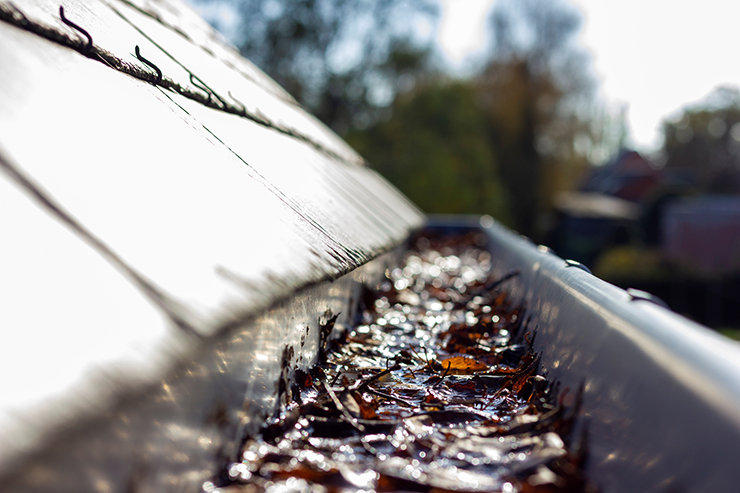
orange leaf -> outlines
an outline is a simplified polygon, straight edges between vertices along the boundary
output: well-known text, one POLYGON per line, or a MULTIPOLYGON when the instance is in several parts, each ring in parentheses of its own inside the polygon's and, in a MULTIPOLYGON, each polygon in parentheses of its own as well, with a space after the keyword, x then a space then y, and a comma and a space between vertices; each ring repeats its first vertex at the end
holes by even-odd
POLYGON ((478 372, 486 371, 490 368, 488 366, 472 358, 461 356, 457 356, 445 359, 440 362, 442 368, 447 369, 449 365, 449 373, 454 374, 472 374, 478 372))

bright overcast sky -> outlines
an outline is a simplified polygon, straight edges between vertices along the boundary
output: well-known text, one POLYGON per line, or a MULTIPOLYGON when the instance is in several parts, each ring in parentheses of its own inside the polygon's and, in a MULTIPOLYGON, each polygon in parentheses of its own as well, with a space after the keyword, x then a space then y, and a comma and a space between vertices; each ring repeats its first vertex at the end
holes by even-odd
POLYGON ((626 102, 629 106, 628 114, 633 138, 637 145, 656 145, 660 143, 659 130, 660 120, 685 105, 703 98, 714 88, 720 85, 740 85, 740 68, 738 48, 738 23, 740 19, 740 2, 724 0, 683 1, 679 0, 622 0, 616 2, 577 0, 585 16, 582 44, 592 51, 597 74, 601 77, 603 94, 612 102, 626 102))
POLYGON ((484 50, 488 40, 486 36, 486 21, 494 0, 439 0, 442 7, 440 23, 437 38, 443 50, 454 66, 461 66, 467 55, 473 55, 484 50))
MULTIPOLYGON (((680 0, 571 0, 584 16, 581 44, 592 53, 594 68, 601 82, 601 94, 614 109, 626 104, 628 122, 633 142, 639 149, 652 150, 661 144, 660 122, 687 104, 702 99, 714 88, 720 85, 740 85, 740 2, 729 0, 684 1, 680 0)), ((494 0, 442 0, 443 16, 438 35, 439 42, 453 64, 460 64, 466 52, 477 50, 485 45, 484 26, 487 11, 494 4, 494 0)))

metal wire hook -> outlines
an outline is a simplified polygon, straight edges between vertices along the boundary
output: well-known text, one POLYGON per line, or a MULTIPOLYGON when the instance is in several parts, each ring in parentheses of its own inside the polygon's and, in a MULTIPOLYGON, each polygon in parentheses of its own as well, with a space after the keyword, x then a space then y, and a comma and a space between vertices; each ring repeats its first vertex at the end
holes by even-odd
POLYGON ((238 109, 238 113, 241 114, 246 114, 246 108, 244 104, 236 98, 233 95, 229 90, 228 94, 231 99, 241 107, 238 109))
POLYGON ((147 59, 143 57, 140 53, 140 49, 138 45, 135 46, 135 54, 138 59, 146 65, 156 71, 157 77, 155 84, 157 85, 161 84, 163 75, 161 70, 157 66, 147 59))
POLYGON ((197 80, 201 80, 194 75, 194 74, 190 73, 190 76, 189 76, 191 84, 200 89, 206 93, 208 97, 208 102, 211 103, 211 92, 205 85, 205 84, 202 85, 196 82, 196 78, 197 80))
POLYGON ((59 14, 62 22, 71 27, 83 35, 87 39, 84 49, 85 52, 89 52, 92 48, 93 42, 91 35, 84 29, 75 23, 71 21, 65 17, 64 10, 63 6, 59 6, 59 14))
POLYGON ((208 103, 211 104, 212 102, 212 96, 216 98, 221 104, 223 108, 227 108, 228 106, 227 102, 206 85, 200 78, 196 76, 192 73, 189 73, 190 82, 196 87, 207 93, 208 97, 208 103), (195 81, 199 81, 199 83, 195 81))

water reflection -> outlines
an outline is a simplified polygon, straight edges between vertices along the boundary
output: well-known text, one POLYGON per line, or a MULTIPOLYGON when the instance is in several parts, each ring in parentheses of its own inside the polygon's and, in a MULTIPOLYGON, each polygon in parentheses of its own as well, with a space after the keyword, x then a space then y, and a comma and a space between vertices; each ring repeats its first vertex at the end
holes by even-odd
POLYGON ((247 442, 240 467, 251 472, 247 480, 237 480, 224 491, 238 491, 242 482, 259 491, 285 491, 299 479, 310 486, 319 485, 339 491, 372 490, 425 490, 431 488, 472 491, 502 490, 507 483, 515 492, 559 484, 581 488, 593 486, 576 472, 578 460, 568 451, 560 434, 570 426, 563 407, 576 408, 576 399, 563 394, 559 405, 545 379, 536 374, 537 363, 514 307, 507 303, 506 293, 479 290, 490 282, 488 270, 479 268, 489 260, 487 252, 470 248, 464 248, 439 273, 429 266, 443 258, 437 250, 422 249, 408 255, 405 266, 388 271, 389 278, 374 295, 366 295, 367 309, 363 311, 359 325, 341 334, 323 365, 305 373, 297 373, 297 388, 283 415, 265 430, 265 434, 247 442), (462 276, 463 266, 476 273, 463 294, 455 288, 455 278, 462 276), (407 272, 404 291, 394 288, 407 272))

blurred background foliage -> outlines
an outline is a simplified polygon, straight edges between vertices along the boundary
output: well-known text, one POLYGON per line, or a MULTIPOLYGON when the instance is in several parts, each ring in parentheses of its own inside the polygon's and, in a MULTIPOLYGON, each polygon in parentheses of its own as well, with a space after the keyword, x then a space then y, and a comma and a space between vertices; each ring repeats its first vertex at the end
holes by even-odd
POLYGON ((508 220, 508 195, 501 184, 494 147, 490 143, 487 132, 487 116, 478 103, 475 88, 469 84, 458 82, 434 81, 416 87, 413 93, 399 94, 392 106, 392 116, 363 130, 354 130, 348 133, 347 139, 362 155, 371 157, 372 165, 376 168, 424 210, 430 213, 489 213, 501 219, 508 220))
POLYGON ((688 106, 677 120, 663 122, 665 168, 684 172, 692 184, 695 192, 710 194, 740 194, 740 176, 738 172, 740 165, 740 92, 737 88, 719 87, 698 105, 688 106))
POLYGON ((616 112, 597 97, 599 89, 589 54, 577 42, 583 18, 567 0, 496 0, 487 20, 490 43, 473 70, 461 75, 446 69, 433 34, 440 17, 440 0, 191 0, 196 3, 227 5, 238 17, 241 28, 230 36, 242 53, 286 88, 301 104, 355 147, 373 166, 428 213, 488 214, 537 242, 545 243, 561 256, 591 265, 595 274, 622 287, 638 287, 663 297, 673 309, 713 327, 740 326, 740 233, 740 91, 720 86, 703 101, 685 107, 663 122, 664 146, 646 157, 630 149, 624 108, 616 112))
POLYGON ((603 121, 594 117, 596 84, 590 72, 588 56, 574 42, 581 23, 579 13, 565 2, 541 0, 500 0, 488 20, 494 41, 476 72, 464 78, 447 75, 435 58, 432 39, 417 36, 413 27, 421 18, 436 23, 438 3, 428 0, 251 0, 237 3, 243 27, 240 51, 274 78, 321 120, 348 140, 370 163, 428 213, 487 213, 525 234, 542 237, 544 225, 539 221, 557 193, 573 188, 589 162, 590 154, 604 143, 603 121))

